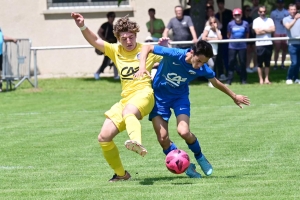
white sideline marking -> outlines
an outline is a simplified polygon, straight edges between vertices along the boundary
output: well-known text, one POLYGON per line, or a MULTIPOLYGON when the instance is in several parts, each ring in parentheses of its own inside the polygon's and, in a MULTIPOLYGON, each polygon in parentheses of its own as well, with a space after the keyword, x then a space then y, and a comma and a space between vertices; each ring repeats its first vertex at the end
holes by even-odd
POLYGON ((5 170, 9 170, 24 169, 32 169, 35 167, 31 166, 25 166, 27 167, 23 166, 0 166, 0 171, 1 169, 5 170))

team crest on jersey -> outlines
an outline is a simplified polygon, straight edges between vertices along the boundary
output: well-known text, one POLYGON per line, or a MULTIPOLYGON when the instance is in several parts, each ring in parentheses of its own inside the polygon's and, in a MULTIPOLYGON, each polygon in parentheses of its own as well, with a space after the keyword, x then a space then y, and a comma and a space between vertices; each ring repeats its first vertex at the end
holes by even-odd
POLYGON ((137 59, 140 60, 140 51, 136 56, 137 59))
POLYGON ((197 73, 196 72, 192 70, 189 70, 188 72, 193 75, 197 73))

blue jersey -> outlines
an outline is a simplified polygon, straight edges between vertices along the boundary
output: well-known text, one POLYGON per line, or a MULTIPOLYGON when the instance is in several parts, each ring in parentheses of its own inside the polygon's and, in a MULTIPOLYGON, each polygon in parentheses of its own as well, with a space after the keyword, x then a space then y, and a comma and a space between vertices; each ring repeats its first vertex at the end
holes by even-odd
POLYGON ((214 78, 215 74, 213 70, 209 68, 208 64, 204 64, 204 65, 198 69, 194 69, 191 64, 190 64, 185 61, 186 55, 191 49, 187 49, 169 48, 156 45, 154 47, 153 53, 159 55, 163 56, 163 58, 160 62, 157 72, 153 80, 153 86, 154 92, 156 97, 168 97, 172 98, 184 95, 189 95, 189 83, 196 78, 202 76, 208 79, 214 78))

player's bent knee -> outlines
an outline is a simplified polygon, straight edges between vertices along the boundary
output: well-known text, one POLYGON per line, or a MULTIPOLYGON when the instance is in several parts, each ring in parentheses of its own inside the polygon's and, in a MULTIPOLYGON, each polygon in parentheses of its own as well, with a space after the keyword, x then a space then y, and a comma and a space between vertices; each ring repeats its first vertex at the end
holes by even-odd
POLYGON ((184 139, 190 138, 192 134, 188 129, 184 130, 178 130, 178 134, 184 139))

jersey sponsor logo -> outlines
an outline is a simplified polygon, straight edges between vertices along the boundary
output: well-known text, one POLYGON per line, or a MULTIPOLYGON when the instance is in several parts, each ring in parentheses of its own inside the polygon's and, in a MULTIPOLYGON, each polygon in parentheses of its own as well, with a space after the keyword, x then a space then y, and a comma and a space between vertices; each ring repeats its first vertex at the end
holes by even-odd
POLYGON ((167 79, 165 80, 171 84, 171 85, 179 87, 179 86, 181 82, 185 82, 187 79, 188 78, 183 78, 175 73, 168 73, 167 76, 163 76, 167 79))
POLYGON ((189 70, 188 72, 193 75, 197 73, 196 72, 192 70, 189 70))
POLYGON ((136 68, 132 67, 124 67, 123 69, 122 67, 121 74, 122 79, 127 80, 133 80, 133 77, 132 77, 139 69, 139 67, 134 67, 136 68))
POLYGON ((183 110, 188 108, 181 108, 180 106, 179 110, 183 110))
POLYGON ((179 64, 174 62, 171 64, 176 65, 181 65, 179 64))

